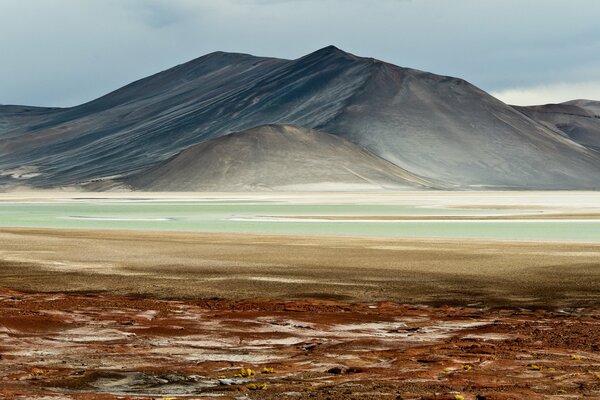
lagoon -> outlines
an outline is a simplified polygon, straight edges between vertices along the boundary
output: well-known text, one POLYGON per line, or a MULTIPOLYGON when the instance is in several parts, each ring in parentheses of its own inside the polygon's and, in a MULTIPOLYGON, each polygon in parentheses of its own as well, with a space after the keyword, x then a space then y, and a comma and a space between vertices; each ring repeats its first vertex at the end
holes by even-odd
POLYGON ((600 242, 600 219, 585 217, 555 219, 551 213, 541 219, 484 219, 491 215, 498 217, 539 214, 540 210, 509 208, 467 208, 414 205, 408 204, 294 204, 289 202, 245 200, 225 201, 144 201, 137 199, 86 199, 76 201, 0 202, 0 227, 91 229, 249 233, 269 234, 357 236, 411 238, 523 240, 528 241, 559 241, 600 242), (401 220, 389 219, 402 216, 401 220), (471 219, 460 219, 461 215, 471 219))

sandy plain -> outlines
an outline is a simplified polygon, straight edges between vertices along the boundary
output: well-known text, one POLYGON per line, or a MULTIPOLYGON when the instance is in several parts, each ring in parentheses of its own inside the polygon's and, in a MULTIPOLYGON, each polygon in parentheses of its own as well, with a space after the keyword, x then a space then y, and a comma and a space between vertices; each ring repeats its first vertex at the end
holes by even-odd
POLYGON ((403 303, 546 307, 576 307, 600 305, 600 244, 489 241, 388 239, 384 238, 314 237, 203 233, 67 230, 2 228, 0 232, 0 281, 3 287, 34 292, 103 292, 111 294, 193 299, 204 298, 243 299, 261 297, 284 299, 308 298, 357 302, 391 300, 403 303))

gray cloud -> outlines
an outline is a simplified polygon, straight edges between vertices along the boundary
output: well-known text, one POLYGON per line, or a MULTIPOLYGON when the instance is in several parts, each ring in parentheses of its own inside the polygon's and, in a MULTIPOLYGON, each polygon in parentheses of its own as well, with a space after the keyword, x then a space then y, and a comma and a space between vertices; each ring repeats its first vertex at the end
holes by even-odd
MULTIPOLYGON (((177 5, 177 3, 172 3, 156 0, 136 0, 125 4, 125 5, 130 13, 130 17, 134 18, 146 24, 151 28, 164 28, 174 24, 186 22, 185 21, 190 16, 183 7, 177 5)), ((118 2, 112 2, 112 6, 119 7, 118 2)))
POLYGON ((287 58, 296 58, 331 43, 358 55, 371 56, 396 64, 464 78, 486 90, 500 93, 544 86, 582 85, 586 82, 600 82, 600 3, 594 0, 382 0, 171 0, 3 0, 0 4, 0 104, 72 105, 95 98, 132 81, 216 50, 232 51, 287 58))

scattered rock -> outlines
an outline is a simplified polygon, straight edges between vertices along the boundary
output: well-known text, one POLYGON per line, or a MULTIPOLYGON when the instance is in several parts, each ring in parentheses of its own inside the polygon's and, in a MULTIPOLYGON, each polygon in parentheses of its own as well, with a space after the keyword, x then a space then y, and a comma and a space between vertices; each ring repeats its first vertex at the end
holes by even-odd
POLYGON ((359 368, 342 366, 338 366, 329 369, 325 372, 332 374, 338 375, 343 374, 348 374, 361 373, 365 371, 359 368))

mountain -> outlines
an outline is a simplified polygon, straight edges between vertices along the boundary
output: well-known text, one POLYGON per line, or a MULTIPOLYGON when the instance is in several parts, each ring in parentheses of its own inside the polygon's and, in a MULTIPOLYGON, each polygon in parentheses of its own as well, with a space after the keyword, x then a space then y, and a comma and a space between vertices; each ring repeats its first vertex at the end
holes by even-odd
POLYGON ((426 188, 437 187, 434 183, 414 175, 342 138, 330 134, 291 125, 264 125, 247 130, 208 140, 190 147, 173 157, 144 172, 126 178, 124 182, 132 189, 150 191, 226 191, 287 190, 381 190, 387 189, 405 190, 417 187, 426 188))
POLYGON ((370 58, 359 57, 330 46, 295 60, 287 60, 221 52, 212 53, 133 83, 88 103, 71 108, 51 109, 0 105, 0 185, 23 184, 38 186, 76 185, 90 181, 124 179, 159 165, 192 145, 266 124, 290 124, 340 136, 411 173, 452 188, 600 189, 600 154, 591 148, 505 104, 463 80, 400 67, 370 58))
POLYGON ((587 147, 600 151, 600 101, 582 100, 574 100, 565 103, 523 107, 514 106, 514 108, 536 121, 543 124, 548 127, 562 133, 567 137, 576 142, 587 147))

